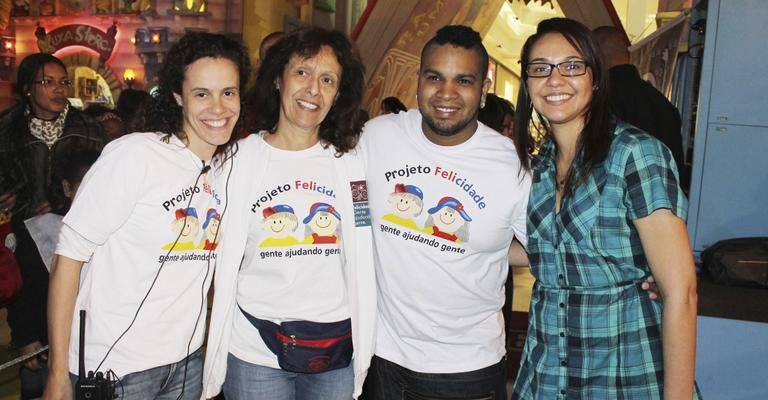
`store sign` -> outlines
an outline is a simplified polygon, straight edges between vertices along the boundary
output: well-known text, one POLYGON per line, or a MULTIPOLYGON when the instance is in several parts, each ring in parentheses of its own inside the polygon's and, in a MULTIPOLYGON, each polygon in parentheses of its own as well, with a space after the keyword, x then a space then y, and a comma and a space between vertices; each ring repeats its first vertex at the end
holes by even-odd
POLYGON ((71 46, 81 46, 89 48, 99 53, 101 62, 103 62, 109 59, 115 45, 116 41, 115 37, 117 32, 116 25, 111 26, 106 32, 100 30, 92 26, 86 25, 75 24, 73 25, 67 25, 57 28, 46 34, 44 28, 38 27, 35 33, 38 39, 38 46, 41 52, 48 53, 53 53, 63 48, 71 46))

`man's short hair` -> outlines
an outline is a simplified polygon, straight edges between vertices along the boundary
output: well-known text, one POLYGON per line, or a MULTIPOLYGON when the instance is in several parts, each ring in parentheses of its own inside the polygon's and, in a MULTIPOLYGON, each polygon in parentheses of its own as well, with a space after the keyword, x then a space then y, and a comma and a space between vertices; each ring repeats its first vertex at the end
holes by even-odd
POLYGON ((422 50, 421 57, 422 62, 429 51, 434 47, 449 44, 455 47, 459 47, 477 52, 480 57, 479 67, 482 76, 485 76, 489 63, 489 57, 487 52, 482 43, 482 39, 479 33, 470 27, 462 25, 447 25, 438 30, 435 36, 426 43, 422 50))

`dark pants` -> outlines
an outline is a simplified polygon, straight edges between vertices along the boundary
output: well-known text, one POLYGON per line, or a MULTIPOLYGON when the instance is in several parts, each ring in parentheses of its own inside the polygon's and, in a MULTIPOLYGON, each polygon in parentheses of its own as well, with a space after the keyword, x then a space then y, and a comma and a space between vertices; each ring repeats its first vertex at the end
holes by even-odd
POLYGON ((499 363, 482 369, 468 372, 440 374, 415 372, 374 355, 361 399, 368 400, 506 400, 506 359, 502 359, 499 363))
POLYGON ((19 372, 20 378, 20 396, 21 400, 35 399, 42 397, 49 371, 47 364, 47 360, 37 357, 42 367, 40 370, 31 370, 22 365, 19 372))

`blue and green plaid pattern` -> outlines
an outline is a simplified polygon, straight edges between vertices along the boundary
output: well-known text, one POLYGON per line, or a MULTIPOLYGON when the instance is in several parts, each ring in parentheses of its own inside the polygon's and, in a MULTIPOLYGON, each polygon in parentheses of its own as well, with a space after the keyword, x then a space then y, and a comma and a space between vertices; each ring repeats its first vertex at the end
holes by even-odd
POLYGON ((556 177, 553 140, 544 145, 534 165, 533 180, 528 209, 528 247, 532 272, 536 279, 532 295, 528 333, 512 399, 662 399, 663 369, 661 326, 662 305, 651 300, 638 286, 650 272, 633 220, 644 217, 658 209, 667 208, 681 218, 686 219, 687 201, 679 186, 679 180, 670 151, 655 139, 631 126, 621 123, 616 126, 608 156, 563 202, 559 213, 555 213, 555 193, 556 177))

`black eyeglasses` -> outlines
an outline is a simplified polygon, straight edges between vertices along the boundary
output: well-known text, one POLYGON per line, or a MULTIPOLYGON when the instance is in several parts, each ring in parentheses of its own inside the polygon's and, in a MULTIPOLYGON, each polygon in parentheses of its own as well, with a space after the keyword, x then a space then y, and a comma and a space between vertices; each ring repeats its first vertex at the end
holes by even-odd
POLYGON ((555 68, 558 70, 561 76, 572 77, 584 75, 587 71, 587 64, 585 61, 577 60, 571 60, 569 61, 565 61, 558 64, 540 63, 541 62, 530 63, 526 65, 526 73, 528 77, 549 77, 555 68))
POLYGON ((67 88, 72 86, 72 81, 68 79, 61 79, 58 81, 48 78, 43 78, 45 79, 37 80, 33 81, 34 84, 39 84, 47 88, 49 87, 53 87, 56 85, 62 86, 67 88))

